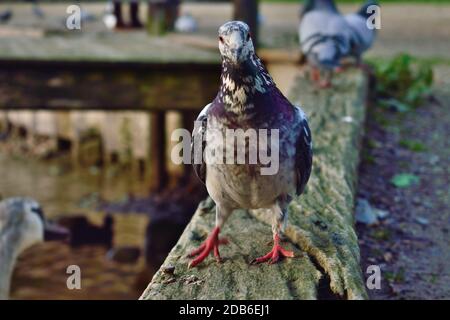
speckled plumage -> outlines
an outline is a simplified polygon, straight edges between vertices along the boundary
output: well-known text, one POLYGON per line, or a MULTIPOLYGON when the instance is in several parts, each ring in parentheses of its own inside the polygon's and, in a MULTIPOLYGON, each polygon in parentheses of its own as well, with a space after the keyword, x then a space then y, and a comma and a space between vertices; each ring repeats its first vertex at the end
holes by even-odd
MULTIPOLYGON (((272 146, 275 150, 270 150, 270 134, 266 143, 252 145, 245 143, 246 164, 229 164, 224 160, 223 164, 208 164, 204 162, 193 165, 195 171, 205 184, 211 197, 216 202, 216 227, 220 228, 234 209, 273 208, 274 216, 273 231, 277 236, 286 219, 287 205, 294 196, 301 194, 310 176, 312 161, 311 135, 305 115, 301 109, 292 105, 276 86, 273 80, 254 51, 251 38, 247 37, 248 27, 240 22, 230 22, 219 29, 219 36, 231 33, 235 30, 243 40, 241 44, 244 55, 234 61, 228 57, 229 51, 221 49, 223 61, 220 90, 212 103, 206 106, 197 119, 203 124, 193 131, 194 142, 206 136, 206 142, 202 147, 216 148, 222 142, 207 136, 213 132, 225 135, 227 129, 257 130, 264 129, 278 129, 279 141, 272 146), (249 164, 248 151, 253 148, 259 152, 269 150, 274 153, 278 146, 279 161, 278 172, 272 175, 264 175, 260 173, 264 166, 259 159, 255 164, 249 164)), ((237 147, 239 142, 226 140, 225 149, 237 147)), ((227 42, 222 46, 228 46, 227 42)))

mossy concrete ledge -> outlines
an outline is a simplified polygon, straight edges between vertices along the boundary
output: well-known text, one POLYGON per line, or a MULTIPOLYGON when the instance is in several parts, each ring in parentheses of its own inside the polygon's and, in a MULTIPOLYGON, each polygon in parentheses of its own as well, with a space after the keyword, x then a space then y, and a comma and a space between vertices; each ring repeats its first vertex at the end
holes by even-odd
POLYGON ((274 265, 263 264, 256 266, 248 265, 251 260, 266 253, 271 245, 270 215, 264 210, 247 211, 241 210, 232 215, 223 229, 222 235, 229 238, 231 244, 221 247, 221 254, 224 259, 223 264, 217 264, 213 257, 209 257, 196 268, 188 269, 187 253, 199 245, 213 227, 215 212, 214 204, 210 198, 203 201, 179 240, 142 295, 140 299, 322 299, 326 298, 365 299, 367 295, 359 264, 360 254, 357 238, 354 228, 353 209, 361 140, 364 129, 367 89, 367 79, 361 72, 354 70, 334 77, 334 88, 327 90, 315 90, 305 78, 298 77, 290 96, 290 100, 303 106, 309 117, 314 141, 314 156, 313 171, 305 194, 291 203, 285 246, 295 252, 295 257, 274 265), (173 275, 164 268, 170 265, 175 267, 173 275))

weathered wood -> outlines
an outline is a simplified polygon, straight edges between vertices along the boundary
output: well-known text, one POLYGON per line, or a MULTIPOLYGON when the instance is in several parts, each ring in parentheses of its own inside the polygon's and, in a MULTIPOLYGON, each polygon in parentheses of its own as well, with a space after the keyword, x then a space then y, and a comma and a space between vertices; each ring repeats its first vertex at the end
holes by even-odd
POLYGON ((182 110, 199 110, 214 98, 218 87, 220 68, 219 64, 170 64, 162 65, 142 63, 50 62, 42 61, 38 62, 0 61, 0 110, 4 109, 79 110, 114 110, 118 111, 133 110, 153 111, 182 110))
POLYGON ((214 203, 209 199, 202 202, 189 225, 163 264, 176 266, 174 276, 164 274, 161 270, 156 273, 141 299, 317 299, 333 297, 337 298, 362 299, 367 297, 359 264, 359 249, 356 234, 353 228, 353 211, 360 143, 365 116, 366 78, 357 70, 336 77, 334 89, 317 91, 305 78, 299 78, 290 95, 291 101, 301 104, 309 116, 314 142, 314 157, 313 172, 305 194, 291 203, 289 221, 286 233, 287 241, 286 248, 295 251, 295 257, 274 265, 248 266, 252 259, 265 253, 270 249, 271 231, 268 213, 263 210, 249 212, 242 210, 234 212, 221 232, 230 239, 230 245, 221 247, 221 254, 226 261, 218 265, 211 256, 197 268, 188 269, 187 253, 200 244, 214 224, 214 203))

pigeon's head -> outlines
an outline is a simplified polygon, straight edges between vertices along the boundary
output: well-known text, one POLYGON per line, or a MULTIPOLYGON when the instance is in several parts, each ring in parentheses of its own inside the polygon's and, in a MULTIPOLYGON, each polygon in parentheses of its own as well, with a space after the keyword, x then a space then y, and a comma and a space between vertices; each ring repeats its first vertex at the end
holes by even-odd
POLYGON ((226 23, 219 28, 219 49, 223 59, 227 60, 234 64, 238 64, 242 62, 247 60, 255 51, 251 37, 249 26, 243 22, 239 21, 231 21, 226 23))

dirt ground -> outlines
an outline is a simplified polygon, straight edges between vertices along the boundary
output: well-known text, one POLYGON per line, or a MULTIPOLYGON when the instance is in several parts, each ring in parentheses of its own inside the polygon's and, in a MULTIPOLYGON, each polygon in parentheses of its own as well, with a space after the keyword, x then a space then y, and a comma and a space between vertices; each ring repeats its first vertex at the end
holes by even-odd
POLYGON ((370 265, 380 265, 382 273, 382 290, 370 290, 370 296, 375 299, 450 299, 450 200, 449 177, 450 142, 448 138, 450 134, 450 103, 450 67, 436 65, 434 91, 431 99, 415 110, 402 114, 381 110, 372 105, 369 113, 367 131, 363 153, 363 160, 360 169, 358 197, 368 199, 372 206, 389 212, 388 217, 377 226, 371 227, 358 224, 357 228, 361 250, 363 271, 370 265), (420 177, 420 182, 407 188, 397 188, 390 183, 390 179, 397 173, 411 173, 420 177), (405 141, 413 142, 421 147, 410 148, 405 141))

